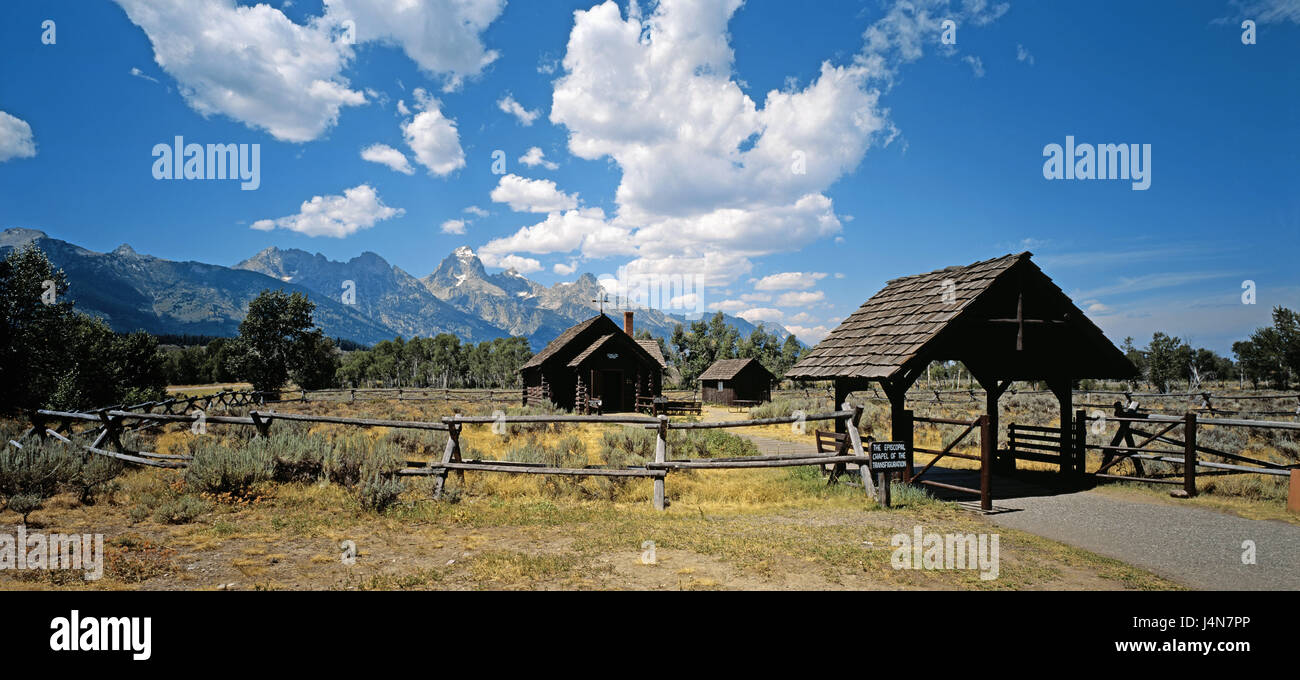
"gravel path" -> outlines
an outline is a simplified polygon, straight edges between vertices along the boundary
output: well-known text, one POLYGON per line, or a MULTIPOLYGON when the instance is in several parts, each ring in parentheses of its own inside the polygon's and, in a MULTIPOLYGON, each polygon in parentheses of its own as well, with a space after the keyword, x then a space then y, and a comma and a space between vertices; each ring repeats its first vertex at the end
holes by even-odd
POLYGON ((1218 590, 1300 590, 1300 526, 1272 520, 1251 520, 1203 508, 1120 499, 1094 490, 1049 496, 1029 496, 995 501, 996 508, 1011 510, 988 516, 997 525, 1019 529, 1124 561, 1195 588, 1218 590), (1244 541, 1254 541, 1255 564, 1243 564, 1244 541))
MULTIPOLYGON (((1022 530, 1138 566, 1193 588, 1216 590, 1300 590, 1300 526, 1273 520, 1253 520, 1193 506, 1124 499, 1096 491, 1056 493, 1023 481, 994 476, 995 512, 986 517, 996 525, 1022 530), (1245 541, 1254 542, 1256 564, 1242 564, 1245 541)), ((976 471, 935 467, 925 477, 964 486, 979 486, 976 471)), ((742 434, 756 443, 763 454, 813 452, 812 446, 742 434)), ((961 496, 950 500, 969 500, 961 496)))

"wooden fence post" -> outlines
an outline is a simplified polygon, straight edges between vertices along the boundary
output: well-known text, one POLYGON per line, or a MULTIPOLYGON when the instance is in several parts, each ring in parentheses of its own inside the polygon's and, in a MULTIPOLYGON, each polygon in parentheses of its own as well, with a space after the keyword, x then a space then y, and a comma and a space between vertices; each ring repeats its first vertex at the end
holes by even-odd
POLYGON ((255 411, 250 411, 249 416, 253 421, 258 434, 262 438, 268 438, 271 421, 270 417, 263 419, 263 415, 255 411))
POLYGON ((1084 474, 1086 468, 1087 418, 1085 409, 1078 409, 1075 415, 1075 425, 1074 450, 1073 473, 1076 477, 1084 474))
POLYGON ((901 412, 902 435, 898 438, 906 444, 907 458, 907 463, 904 475, 904 482, 911 483, 913 476, 913 462, 914 426, 913 413, 911 409, 906 409, 901 412))
MULTIPOLYGON (((655 455, 655 462, 661 464, 665 462, 668 454, 667 436, 668 426, 668 419, 666 415, 659 415, 655 455)), ((656 510, 664 511, 666 504, 665 477, 657 477, 654 481, 654 506, 656 510)))
POLYGON ((985 414, 980 416, 979 421, 981 441, 980 503, 981 511, 992 511, 992 482, 991 478, 994 452, 996 445, 991 429, 989 416, 985 414))
POLYGON ((1196 483, 1197 452, 1196 447, 1197 415, 1193 412, 1185 413, 1184 438, 1184 491, 1189 498, 1197 494, 1196 483))
MULTIPOLYGON (((455 458, 459 458, 459 446, 460 424, 456 422, 449 423, 448 438, 441 461, 444 466, 434 477, 434 483, 433 496, 434 500, 441 500, 443 496, 445 485, 449 470, 445 466, 455 458)), ((456 414, 453 419, 458 420, 460 416, 456 414)))
MULTIPOLYGON (((848 432, 852 449, 852 455, 859 456, 867 455, 864 450, 859 431, 860 421, 863 412, 863 408, 859 406, 853 406, 848 402, 844 402, 843 409, 853 411, 848 432)), ((859 475, 862 481, 865 493, 870 496, 876 494, 876 489, 873 482, 870 467, 867 463, 859 463, 859 475)))
POLYGON ((1300 513, 1300 469, 1292 469, 1290 472, 1290 480, 1287 507, 1290 512, 1300 513))

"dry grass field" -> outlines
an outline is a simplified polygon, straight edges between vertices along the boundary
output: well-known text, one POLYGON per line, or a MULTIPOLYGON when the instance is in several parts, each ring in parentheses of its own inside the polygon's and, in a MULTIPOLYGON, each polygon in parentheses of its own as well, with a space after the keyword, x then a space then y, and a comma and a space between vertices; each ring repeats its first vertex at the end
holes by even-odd
MULTIPOLYGON (((664 513, 651 509, 652 481, 562 478, 470 472, 450 477, 444 501, 432 501, 430 480, 406 478, 398 485, 380 480, 372 471, 428 460, 441 452, 446 433, 280 422, 274 424, 270 440, 252 440, 250 428, 214 425, 203 436, 177 424, 133 435, 140 449, 197 457, 190 470, 126 469, 86 494, 64 490, 29 515, 28 531, 104 534, 108 555, 104 579, 88 583, 72 572, 0 572, 0 588, 203 589, 1159 589, 1178 586, 1142 570, 1029 534, 994 528, 983 518, 910 489, 895 487, 896 508, 884 510, 853 486, 827 486, 816 468, 672 472, 666 482, 671 505, 664 513), (898 570, 891 567, 891 537, 920 525, 929 533, 1000 533, 1000 575, 983 581, 977 571, 898 570), (356 545, 355 564, 343 564, 345 540, 356 545), (226 458, 262 470, 248 475, 226 458), (656 560, 646 565, 647 542, 653 542, 656 560)), ((599 425, 510 426, 505 434, 493 434, 489 426, 467 426, 462 437, 464 457, 572 464, 629 464, 648 456, 654 435, 635 428, 599 425)), ((278 411, 415 420, 434 419, 458 409, 467 414, 489 414, 495 407, 483 403, 383 401, 284 403, 278 411)), ((752 443, 718 432, 672 441, 676 447, 693 447, 693 456, 753 454, 752 443)), ((12 532, 21 515, 0 512, 0 532, 12 532)), ((764 436, 795 436, 787 428, 751 428, 764 436)), ((22 423, 4 423, 5 437, 15 436, 22 423)), ((745 418, 712 410, 705 417, 745 418)))

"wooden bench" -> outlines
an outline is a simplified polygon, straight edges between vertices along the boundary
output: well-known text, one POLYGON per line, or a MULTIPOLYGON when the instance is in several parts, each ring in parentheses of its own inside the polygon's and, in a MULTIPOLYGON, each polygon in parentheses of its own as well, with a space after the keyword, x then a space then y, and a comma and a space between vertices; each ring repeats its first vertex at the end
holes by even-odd
POLYGON ((661 398, 641 397, 637 399, 637 410, 646 412, 652 415, 676 415, 687 414, 700 415, 702 411, 702 405, 700 401, 686 400, 673 400, 661 398))

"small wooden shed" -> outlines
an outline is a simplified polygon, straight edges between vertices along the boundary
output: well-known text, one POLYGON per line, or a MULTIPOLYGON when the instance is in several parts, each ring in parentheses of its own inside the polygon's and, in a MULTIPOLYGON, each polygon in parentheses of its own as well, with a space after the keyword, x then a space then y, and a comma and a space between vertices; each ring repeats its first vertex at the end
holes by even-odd
POLYGON ((585 413, 597 399, 600 410, 606 412, 634 410, 639 397, 661 395, 663 373, 666 363, 655 340, 636 340, 633 336, 633 312, 625 312, 623 329, 606 315, 600 314, 567 329, 521 367, 524 405, 552 403, 563 408, 585 413))
POLYGON ((758 361, 751 358, 743 359, 724 359, 716 361, 700 375, 701 397, 704 403, 731 405, 738 401, 755 403, 771 401, 771 386, 777 378, 758 361))

